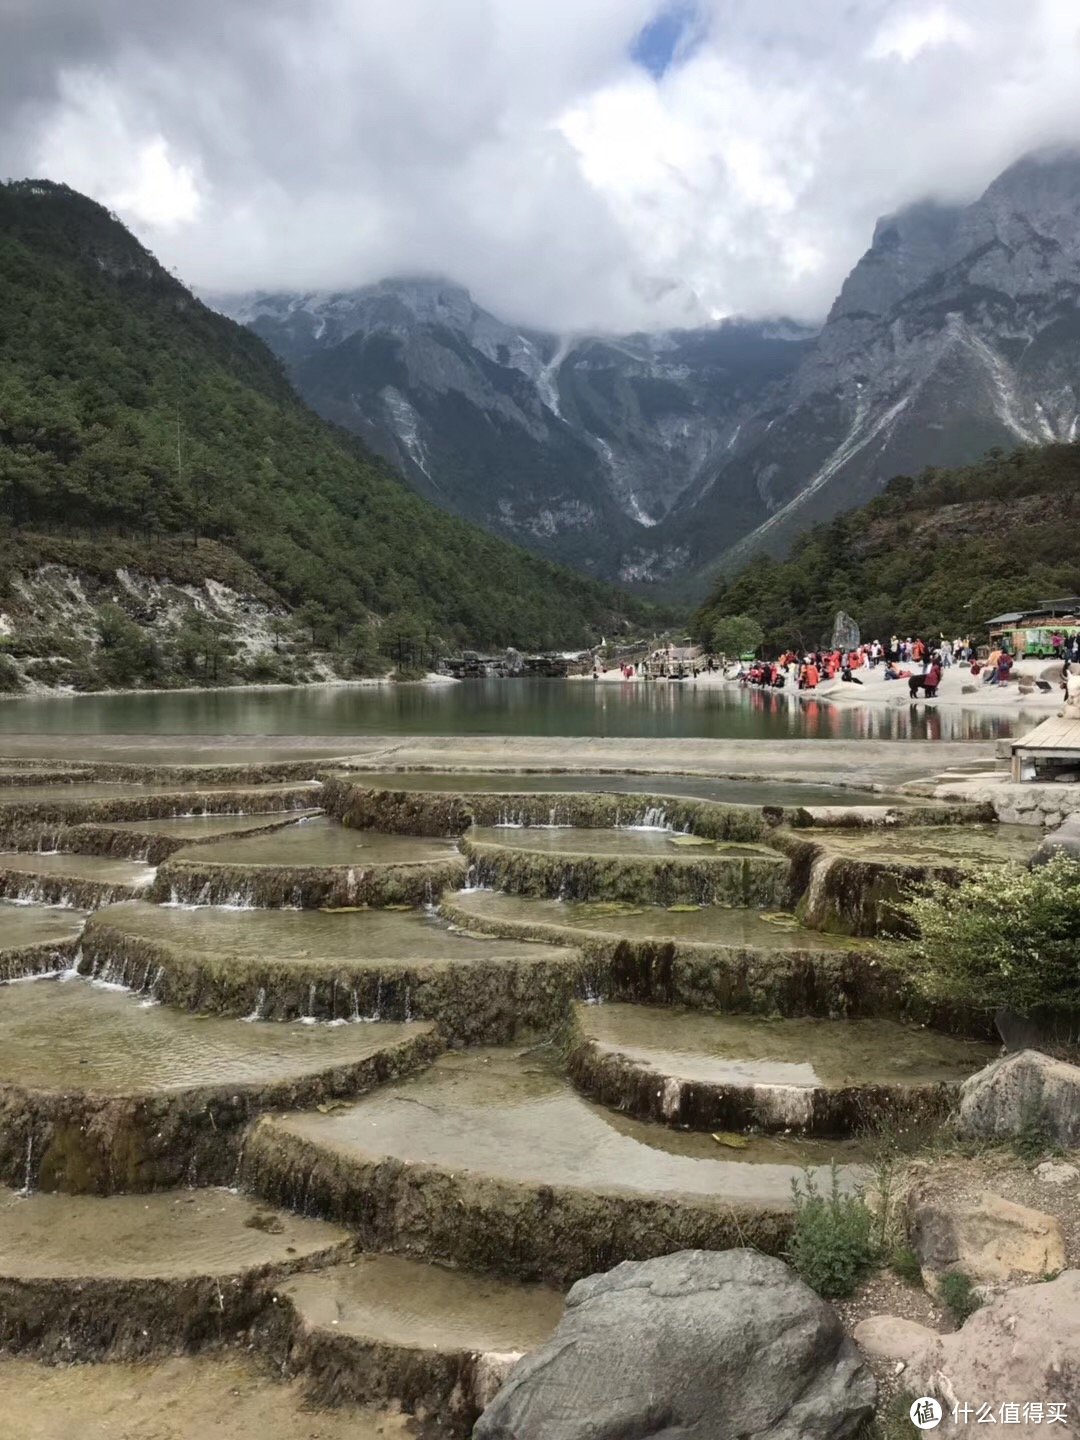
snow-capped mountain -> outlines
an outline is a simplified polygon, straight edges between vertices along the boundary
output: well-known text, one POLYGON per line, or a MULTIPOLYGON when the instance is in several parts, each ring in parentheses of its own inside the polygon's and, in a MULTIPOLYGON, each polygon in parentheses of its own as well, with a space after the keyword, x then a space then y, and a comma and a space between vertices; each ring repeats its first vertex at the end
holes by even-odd
POLYGON ((597 574, 633 576, 636 550, 686 491, 705 480, 769 390, 792 371, 814 332, 788 324, 724 324, 704 330, 614 338, 563 337, 508 326, 477 306, 464 288, 439 279, 398 279, 342 294, 215 296, 211 303, 255 330, 283 359, 298 389, 319 413, 353 431, 399 467, 415 487, 442 506, 597 574))
POLYGON ((256 330, 282 357, 300 391, 319 412, 358 433, 442 506, 581 567, 628 582, 687 582, 720 561, 730 565, 761 549, 780 552, 808 525, 870 498, 892 475, 975 460, 988 449, 1076 437, 1080 408, 1080 155, 1072 152, 1027 157, 1006 171, 970 206, 922 202, 878 222, 870 248, 852 270, 820 332, 785 322, 730 322, 700 330, 621 337, 559 337, 508 326, 478 307, 464 289, 443 280, 392 280, 344 294, 233 296, 215 303, 256 330))
POLYGON ((1071 153, 1026 158, 1002 174, 973 205, 953 208, 923 203, 879 222, 871 246, 846 281, 819 336, 789 380, 781 410, 760 416, 696 502, 668 523, 710 536, 694 557, 704 562, 726 550, 734 561, 763 548, 779 554, 811 523, 869 499, 893 475, 973 461, 992 448, 1075 439, 1080 415, 1080 156, 1071 153), (738 495, 761 507, 755 527, 724 523, 729 505, 738 495))

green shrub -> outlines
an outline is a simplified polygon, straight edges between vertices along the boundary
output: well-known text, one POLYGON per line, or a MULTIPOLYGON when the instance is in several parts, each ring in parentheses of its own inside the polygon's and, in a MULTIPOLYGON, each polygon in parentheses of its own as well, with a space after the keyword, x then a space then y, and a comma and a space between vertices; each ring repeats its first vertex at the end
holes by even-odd
POLYGON ((1010 1142, 1015 1154, 1026 1163, 1032 1165, 1046 1157, 1063 1154, 1061 1147, 1056 1138, 1054 1128, 1039 1099, 1035 1097, 1030 1097, 1021 1104, 1019 1127, 1010 1142))
POLYGON ((918 1257, 912 1248, 906 1244, 896 1245, 889 1258, 889 1266, 897 1276, 913 1287, 922 1287, 922 1275, 920 1263, 918 1257))
POLYGON ((1048 863, 1032 870, 1012 865, 979 868, 956 887, 933 881, 902 904, 902 911, 918 932, 907 948, 917 986, 931 999, 957 1002, 991 1013, 1002 1007, 1024 1015, 1039 1011, 1074 1013, 1080 1010, 1080 861, 1060 853, 1048 863))
POLYGON ((18 669, 12 660, 6 655, 0 654, 0 693, 14 693, 22 688, 20 676, 18 669))
POLYGON ((730 659, 735 659, 746 653, 755 652, 764 642, 764 632, 755 618, 744 614, 727 616, 716 619, 711 628, 710 638, 714 651, 730 659))
POLYGON ((861 1195, 841 1193, 838 1168, 832 1163, 828 1193, 820 1193, 813 1177, 808 1171, 802 1183, 793 1180, 795 1222, 786 1257, 802 1279, 824 1298, 841 1298, 851 1294, 874 1260, 873 1217, 861 1195))
POLYGON ((980 1308, 983 1302, 976 1292, 970 1277, 964 1271, 950 1271, 943 1274, 938 1283, 938 1295, 941 1301, 950 1312, 956 1323, 960 1325, 980 1308))
POLYGON ((916 1397, 910 1391, 901 1391, 888 1399, 880 1406, 874 1417, 863 1433, 863 1440, 910 1440, 917 1433, 910 1418, 910 1408, 916 1397))

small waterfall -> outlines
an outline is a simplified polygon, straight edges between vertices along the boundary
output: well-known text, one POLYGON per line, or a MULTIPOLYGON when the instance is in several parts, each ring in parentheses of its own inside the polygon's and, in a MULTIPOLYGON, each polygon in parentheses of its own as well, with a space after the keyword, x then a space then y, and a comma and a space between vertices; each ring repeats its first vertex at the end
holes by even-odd
POLYGON ((362 1023, 372 1023, 381 1021, 382 1017, 383 989, 383 982, 381 977, 377 980, 375 1003, 373 1011, 370 1015, 363 1016, 359 1014, 358 996, 354 990, 356 1012, 355 1019, 362 1023))
POLYGON ((639 831, 656 831, 669 832, 674 828, 669 821, 664 806, 651 806, 637 813, 624 825, 620 825, 620 814, 616 815, 616 828, 623 828, 639 831))
POLYGON ((313 981, 308 988, 307 1008, 304 1014, 300 1017, 301 1023, 308 1024, 315 1024, 316 1020, 315 1007, 316 1007, 317 989, 316 985, 313 981))
POLYGON ((359 992, 354 986, 351 990, 351 1013, 350 1018, 353 1023, 360 1023, 361 1017, 359 1007, 359 992))
POLYGON ((247 1134, 245 1130, 241 1136, 235 1168, 229 1188, 234 1192, 238 1192, 241 1187, 242 1174, 246 1148, 247 1134))
POLYGON ((254 1009, 251 1013, 243 1018, 245 1022, 252 1023, 261 1021, 264 1017, 264 1013, 266 1001, 266 988, 260 987, 257 993, 254 1009))
POLYGON ((406 982, 404 993, 404 1020, 407 1024, 412 1022, 411 992, 408 984, 406 982))
POLYGON ((69 981, 78 977, 83 958, 83 954, 81 945, 76 948, 69 967, 61 971, 59 979, 64 982, 69 981))
POLYGON ((146 974, 141 992, 144 998, 140 1001, 140 1008, 151 1008, 161 1003, 157 992, 164 974, 164 966, 152 967, 148 965, 146 974))
POLYGON ((587 973, 584 978, 584 1002, 588 1005, 600 1005, 604 1004, 604 998, 592 975, 587 973))
POLYGON ((28 1133, 25 1161, 23 1186, 15 1193, 24 1197, 29 1196, 33 1190, 33 1133, 28 1133))
POLYGON ((834 858, 827 854, 820 854, 812 861, 806 893, 801 906, 807 923, 812 924, 824 914, 827 903, 827 877, 834 858))

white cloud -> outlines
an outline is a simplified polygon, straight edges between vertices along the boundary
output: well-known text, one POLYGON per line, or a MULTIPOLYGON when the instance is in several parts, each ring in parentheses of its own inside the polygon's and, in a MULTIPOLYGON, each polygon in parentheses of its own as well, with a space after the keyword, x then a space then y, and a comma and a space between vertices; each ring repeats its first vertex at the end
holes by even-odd
POLYGON ((103 0, 91 11, 78 0, 22 0, 0 48, 0 169, 11 175, 43 171, 106 200, 188 281, 209 288, 344 286, 408 271, 439 271, 466 282, 483 302, 509 317, 555 329, 667 326, 734 312, 821 314, 868 240, 876 216, 929 193, 945 199, 972 196, 1025 149, 1054 140, 1080 141, 1080 20, 1073 0, 957 0, 930 6, 898 0, 827 0, 801 7, 784 0, 697 0, 693 45, 657 82, 630 59, 635 37, 665 0, 229 0, 103 0))
POLYGON ((963 48, 968 47, 973 38, 973 32, 967 23, 944 9, 936 9, 907 13, 891 17, 876 35, 867 52, 870 59, 898 59, 907 65, 929 49, 951 45, 963 48))

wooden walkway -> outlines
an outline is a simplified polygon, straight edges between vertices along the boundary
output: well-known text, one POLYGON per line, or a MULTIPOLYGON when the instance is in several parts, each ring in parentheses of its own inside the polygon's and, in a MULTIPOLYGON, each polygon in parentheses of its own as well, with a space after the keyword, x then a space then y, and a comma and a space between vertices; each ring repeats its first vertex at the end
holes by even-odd
POLYGON ((1046 719, 1026 735, 1012 742, 1012 773, 1015 780, 1033 780, 1038 763, 1046 761, 1059 761, 1072 762, 1080 767, 1080 712, 1076 712, 1075 717, 1054 717, 1046 719))

